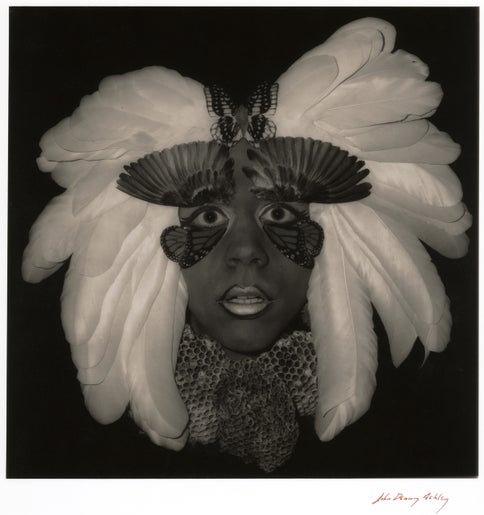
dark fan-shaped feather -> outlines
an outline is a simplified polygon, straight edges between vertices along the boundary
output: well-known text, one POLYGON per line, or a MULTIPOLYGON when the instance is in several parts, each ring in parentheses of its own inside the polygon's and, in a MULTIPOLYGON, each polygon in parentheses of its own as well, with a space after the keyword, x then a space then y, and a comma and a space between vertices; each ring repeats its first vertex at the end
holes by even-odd
POLYGON ((253 191, 257 197, 272 200, 297 201, 324 203, 335 203, 348 202, 361 199, 369 195, 371 186, 368 182, 359 182, 368 175, 369 171, 363 168, 365 163, 330 143, 304 138, 285 137, 262 140, 258 151, 250 149, 246 152, 253 166, 243 168, 245 174, 250 178, 254 185, 253 191))
POLYGON ((130 195, 145 201, 157 204, 173 206, 192 206, 215 201, 228 202, 234 192, 233 171, 233 161, 229 156, 228 147, 215 142, 195 142, 186 144, 178 145, 160 152, 154 152, 125 167, 126 173, 121 174, 117 183, 120 190, 130 195))

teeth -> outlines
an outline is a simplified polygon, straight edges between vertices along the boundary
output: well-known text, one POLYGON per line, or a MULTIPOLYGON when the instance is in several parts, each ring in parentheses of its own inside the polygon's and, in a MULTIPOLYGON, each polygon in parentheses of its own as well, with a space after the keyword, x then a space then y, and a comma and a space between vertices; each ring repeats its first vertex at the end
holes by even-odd
POLYGON ((254 304, 262 302, 265 302, 265 300, 259 297, 235 297, 225 301, 228 302, 239 304, 254 304))
POLYGON ((230 312, 236 315, 241 316, 247 316, 254 315, 264 310, 268 304, 268 301, 262 298, 258 297, 234 297, 233 299, 227 300, 222 303, 225 308, 230 312))

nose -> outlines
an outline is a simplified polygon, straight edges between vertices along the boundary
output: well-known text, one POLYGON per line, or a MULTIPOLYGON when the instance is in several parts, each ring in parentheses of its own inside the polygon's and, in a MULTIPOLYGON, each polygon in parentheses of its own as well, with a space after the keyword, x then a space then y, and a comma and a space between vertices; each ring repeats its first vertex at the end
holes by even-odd
POLYGON ((227 243, 225 259, 226 263, 229 267, 237 267, 238 265, 249 266, 253 266, 263 268, 269 263, 269 257, 265 247, 265 236, 262 230, 258 225, 255 220, 250 220, 250 215, 240 220, 232 227, 227 235, 227 243))

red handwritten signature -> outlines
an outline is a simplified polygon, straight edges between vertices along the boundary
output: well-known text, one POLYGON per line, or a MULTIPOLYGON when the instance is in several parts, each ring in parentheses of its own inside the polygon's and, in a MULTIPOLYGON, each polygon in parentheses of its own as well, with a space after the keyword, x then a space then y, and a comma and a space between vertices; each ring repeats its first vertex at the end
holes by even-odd
POLYGON ((420 496, 409 496, 404 494, 400 492, 393 494, 383 492, 377 499, 372 502, 372 505, 375 505, 379 503, 396 502, 404 503, 408 503, 409 507, 412 507, 421 502, 429 503, 429 501, 432 501, 440 503, 440 505, 436 513, 438 513, 446 506, 449 501, 449 498, 443 494, 439 493, 436 494, 431 492, 426 493, 420 496))

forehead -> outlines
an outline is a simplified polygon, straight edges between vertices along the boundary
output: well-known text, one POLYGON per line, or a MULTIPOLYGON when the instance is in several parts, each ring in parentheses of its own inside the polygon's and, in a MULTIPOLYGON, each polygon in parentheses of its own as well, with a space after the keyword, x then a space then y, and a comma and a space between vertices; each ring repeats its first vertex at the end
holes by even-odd
POLYGON ((193 198, 199 200, 192 204, 188 204, 184 207, 196 207, 205 204, 219 203, 234 206, 258 205, 260 201, 255 195, 253 191, 254 187, 254 182, 247 174, 245 170, 252 165, 247 151, 254 148, 251 144, 244 139, 242 139, 235 145, 229 148, 227 158, 231 161, 230 174, 225 174, 220 169, 214 170, 217 173, 204 174, 202 169, 194 174, 195 180, 189 180, 180 186, 193 198), (213 193, 211 195, 199 194, 204 191, 213 193), (224 180, 220 181, 224 175, 224 180))
POLYGON ((254 185, 243 170, 250 165, 250 159, 248 158, 247 151, 251 146, 244 140, 242 140, 230 149, 230 156, 234 162, 234 171, 233 175, 234 195, 232 201, 240 200, 251 201, 257 200, 251 190, 253 189, 254 185))
MULTIPOLYGON (((247 145, 237 145, 231 153, 231 157, 233 160, 233 172, 231 176, 230 195, 217 195, 207 199, 205 202, 185 206, 181 206, 182 213, 189 213, 201 206, 219 205, 229 207, 234 213, 247 212, 256 212, 262 205, 267 204, 267 201, 257 198, 253 191, 254 187, 254 183, 243 170, 250 162, 247 156, 246 149, 247 145)), ((207 181, 202 187, 209 190, 214 186, 207 181)))
POLYGON ((250 161, 248 157, 247 151, 254 148, 244 139, 241 139, 237 144, 233 146, 229 149, 229 153, 230 157, 234 160, 236 169, 241 171, 243 167, 250 165, 250 161))

